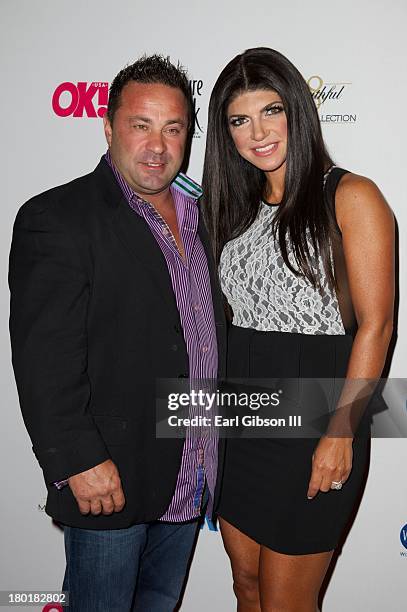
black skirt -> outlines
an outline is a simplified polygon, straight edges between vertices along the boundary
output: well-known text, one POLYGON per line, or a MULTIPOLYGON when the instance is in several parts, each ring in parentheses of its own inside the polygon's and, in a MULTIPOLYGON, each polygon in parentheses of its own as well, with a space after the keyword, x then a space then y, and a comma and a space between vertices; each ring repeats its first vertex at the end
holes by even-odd
MULTIPOLYGON (((366 474, 369 444, 368 426, 364 424, 362 434, 355 437, 353 445, 353 463, 351 475, 341 490, 332 490, 327 493, 319 492, 313 500, 307 500, 307 493, 312 467, 312 455, 318 442, 316 438, 243 438, 227 440, 218 514, 253 540, 277 552, 290 555, 309 554, 333 550, 337 547, 359 498, 366 474)), ((353 341, 352 336, 312 335, 277 332, 264 332, 231 326, 228 351, 228 378, 275 378, 344 378, 353 341)))

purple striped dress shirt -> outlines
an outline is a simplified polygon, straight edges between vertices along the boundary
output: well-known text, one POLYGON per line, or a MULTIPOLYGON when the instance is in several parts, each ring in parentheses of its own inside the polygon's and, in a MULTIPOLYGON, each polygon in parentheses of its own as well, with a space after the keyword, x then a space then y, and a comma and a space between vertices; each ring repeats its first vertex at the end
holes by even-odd
MULTIPOLYGON (((105 157, 117 180, 130 207, 145 220, 164 256, 168 269, 178 309, 189 360, 189 375, 192 386, 192 381, 215 380, 217 376, 218 360, 216 330, 213 310, 210 279, 206 255, 197 231, 199 214, 196 198, 183 189, 181 182, 191 183, 186 175, 179 175, 170 187, 175 207, 180 235, 184 246, 185 254, 185 262, 180 254, 170 228, 151 203, 144 200, 133 191, 114 165, 108 151, 105 157)), ((211 517, 217 469, 217 435, 213 429, 204 428, 197 432, 195 427, 193 433, 188 428, 183 449, 181 464, 174 493, 169 506, 160 520, 171 522, 187 521, 200 516, 203 491, 206 482, 209 492, 209 499, 206 514, 211 517)))

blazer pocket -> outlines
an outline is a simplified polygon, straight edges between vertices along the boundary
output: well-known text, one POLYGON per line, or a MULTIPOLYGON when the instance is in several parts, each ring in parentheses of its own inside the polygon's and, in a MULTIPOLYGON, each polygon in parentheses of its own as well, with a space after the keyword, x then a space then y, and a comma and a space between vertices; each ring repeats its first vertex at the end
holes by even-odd
POLYGON ((130 434, 128 421, 120 416, 102 415, 93 415, 94 421, 106 445, 110 446, 127 444, 130 440, 130 434))

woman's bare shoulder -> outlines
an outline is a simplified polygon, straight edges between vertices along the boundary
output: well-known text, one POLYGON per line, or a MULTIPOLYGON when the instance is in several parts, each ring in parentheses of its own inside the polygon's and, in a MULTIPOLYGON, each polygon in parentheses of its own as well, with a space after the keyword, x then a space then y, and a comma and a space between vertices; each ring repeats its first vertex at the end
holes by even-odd
POLYGON ((380 222, 389 221, 393 218, 393 214, 381 191, 373 180, 364 176, 349 172, 342 177, 337 188, 335 201, 336 213, 338 224, 341 229, 349 223, 362 222, 380 222))

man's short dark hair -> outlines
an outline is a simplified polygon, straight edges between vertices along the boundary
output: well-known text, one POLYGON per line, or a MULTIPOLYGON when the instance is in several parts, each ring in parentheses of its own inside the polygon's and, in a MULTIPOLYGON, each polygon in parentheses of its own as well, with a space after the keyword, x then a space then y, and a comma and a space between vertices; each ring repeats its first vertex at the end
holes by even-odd
POLYGON ((122 69, 115 77, 110 87, 107 115, 110 124, 113 124, 114 116, 117 109, 120 105, 121 92, 126 84, 132 81, 147 84, 161 84, 181 90, 185 97, 187 102, 190 128, 193 129, 193 100, 186 71, 182 65, 178 62, 176 66, 172 64, 169 57, 165 57, 161 55, 155 54, 150 56, 145 55, 130 65, 122 69))

